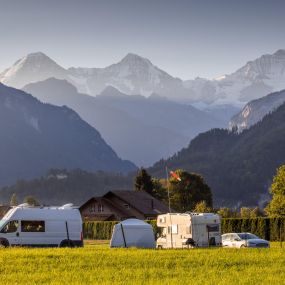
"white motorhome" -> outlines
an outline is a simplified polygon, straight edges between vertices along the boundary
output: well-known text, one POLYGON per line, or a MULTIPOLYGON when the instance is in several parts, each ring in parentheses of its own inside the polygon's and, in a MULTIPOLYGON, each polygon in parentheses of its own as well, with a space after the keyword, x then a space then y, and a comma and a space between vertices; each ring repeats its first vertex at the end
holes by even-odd
POLYGON ((166 214, 160 215, 157 218, 157 226, 163 229, 161 235, 157 240, 157 248, 179 248, 200 247, 217 246, 221 246, 221 223, 220 216, 216 214, 210 213, 170 213, 166 214))
POLYGON ((66 247, 83 246, 82 225, 82 221, 80 213, 78 209, 74 208, 72 204, 67 204, 60 207, 32 207, 27 204, 23 204, 10 209, 0 222, 0 246, 5 247, 12 245, 47 247, 66 247))

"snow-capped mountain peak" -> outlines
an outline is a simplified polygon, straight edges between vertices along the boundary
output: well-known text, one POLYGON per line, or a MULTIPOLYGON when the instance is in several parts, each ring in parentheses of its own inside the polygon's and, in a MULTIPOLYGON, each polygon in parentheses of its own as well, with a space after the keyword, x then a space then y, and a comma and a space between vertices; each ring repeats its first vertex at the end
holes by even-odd
POLYGON ((65 69, 60 66, 54 61, 42 52, 34 52, 36 53, 31 53, 23 57, 17 61, 9 68, 0 74, 0 82, 4 83, 4 84, 18 88, 21 88, 28 83, 44 80, 50 77, 64 78, 65 69))
POLYGON ((133 53, 129 53, 118 63, 123 64, 127 64, 131 65, 144 64, 148 66, 151 66, 152 64, 149 59, 140 56, 133 53))

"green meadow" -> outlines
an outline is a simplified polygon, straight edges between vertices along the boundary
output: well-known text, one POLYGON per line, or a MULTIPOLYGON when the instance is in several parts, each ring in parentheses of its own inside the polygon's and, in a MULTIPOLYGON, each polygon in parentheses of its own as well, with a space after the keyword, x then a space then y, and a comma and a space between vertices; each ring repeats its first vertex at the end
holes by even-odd
POLYGON ((226 249, 222 248, 179 250, 154 250, 132 249, 110 249, 105 242, 97 243, 86 242, 86 247, 72 249, 64 248, 42 249, 18 248, 0 249, 1 275, 0 284, 105 284, 234 284, 285 284, 285 247, 281 248, 279 243, 272 243, 271 249, 226 249))

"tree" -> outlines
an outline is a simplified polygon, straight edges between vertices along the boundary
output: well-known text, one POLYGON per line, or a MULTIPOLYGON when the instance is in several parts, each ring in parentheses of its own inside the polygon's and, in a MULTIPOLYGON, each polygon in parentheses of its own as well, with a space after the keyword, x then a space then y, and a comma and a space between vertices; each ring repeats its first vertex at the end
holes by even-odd
POLYGON ((230 208, 223 207, 221 208, 217 211, 217 215, 218 214, 223 218, 228 218, 233 217, 233 214, 230 208))
POLYGON ((277 169, 277 173, 273 179, 273 182, 271 186, 271 190, 270 191, 272 195, 272 199, 268 205, 265 209, 265 210, 268 215, 277 217, 280 216, 285 216, 285 165, 283 165, 277 169))
POLYGON ((192 211, 197 203, 204 201, 207 207, 212 207, 212 195, 210 187, 205 183, 203 177, 197 174, 187 172, 183 170, 179 169, 174 172, 180 177, 181 181, 179 181, 172 177, 169 181, 170 183, 171 207, 177 211, 183 212, 188 211, 192 211))
POLYGON ((251 216, 251 209, 246 207, 242 207, 240 210, 240 217, 243 218, 250 218, 251 216))
POLYGON ((24 199, 24 203, 26 203, 32 206, 38 206, 40 205, 36 198, 32 196, 26 196, 24 199))
POLYGON ((194 212, 199 213, 207 213, 212 212, 212 208, 207 206, 206 202, 204 201, 200 201, 202 202, 199 202, 195 205, 194 212))
POLYGON ((10 206, 17 206, 18 205, 16 193, 13 193, 12 197, 11 195, 10 206))
POLYGON ((141 168, 138 172, 136 176, 134 181, 134 185, 135 191, 144 191, 152 195, 154 186, 153 183, 151 176, 150 176, 144 168, 141 168))
POLYGON ((167 201, 167 189, 163 186, 163 182, 156 178, 153 178, 152 181, 153 185, 153 189, 152 196, 156 198, 161 201, 167 201))

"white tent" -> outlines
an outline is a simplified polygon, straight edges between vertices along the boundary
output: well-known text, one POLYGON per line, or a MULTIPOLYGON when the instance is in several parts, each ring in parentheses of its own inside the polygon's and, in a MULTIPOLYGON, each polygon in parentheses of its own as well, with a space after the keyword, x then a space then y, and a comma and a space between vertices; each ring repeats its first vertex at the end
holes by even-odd
POLYGON ((143 221, 136 219, 127 219, 114 226, 113 230, 112 239, 111 237, 110 247, 127 247, 148 248, 155 248, 155 241, 153 229, 151 225, 143 221))

